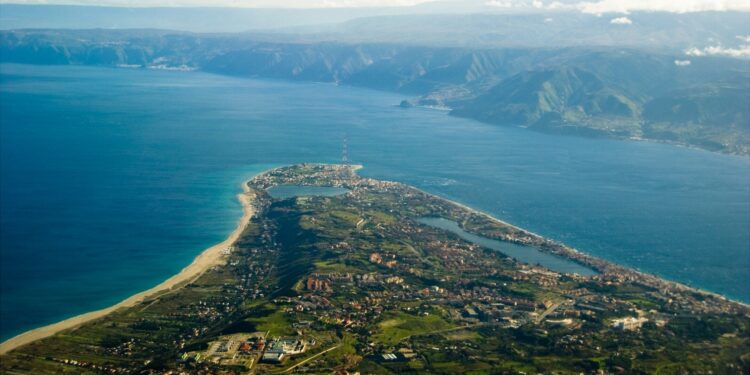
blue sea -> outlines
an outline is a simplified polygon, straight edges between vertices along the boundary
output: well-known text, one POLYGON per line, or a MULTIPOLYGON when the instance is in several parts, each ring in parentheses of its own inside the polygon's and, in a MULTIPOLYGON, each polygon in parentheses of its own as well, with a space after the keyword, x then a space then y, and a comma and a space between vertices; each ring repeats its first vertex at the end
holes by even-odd
POLYGON ((223 239, 234 227, 242 212, 235 196, 243 180, 269 167, 300 162, 337 162, 341 157, 344 133, 348 139, 349 159, 365 166, 362 175, 403 182, 471 206, 588 253, 750 303, 750 159, 661 144, 548 135, 511 126, 495 126, 449 116, 445 111, 397 108, 404 95, 319 83, 303 83, 226 77, 202 73, 59 66, 0 65, 0 336, 3 340, 23 331, 115 303, 138 291, 151 287, 187 265, 202 249, 223 239))

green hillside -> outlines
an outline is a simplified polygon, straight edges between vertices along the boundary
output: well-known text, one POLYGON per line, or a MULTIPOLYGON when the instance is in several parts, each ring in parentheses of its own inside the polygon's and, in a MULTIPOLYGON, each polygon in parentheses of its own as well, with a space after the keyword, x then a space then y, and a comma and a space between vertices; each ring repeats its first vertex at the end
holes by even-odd
POLYGON ((398 92, 408 97, 401 106, 433 106, 453 109, 452 114, 500 125, 517 126, 557 133, 663 141, 695 146, 721 152, 748 154, 750 134, 747 115, 748 107, 750 64, 747 60, 705 56, 692 58, 686 67, 674 63, 686 56, 645 50, 605 47, 515 48, 477 48, 458 46, 443 47, 381 43, 357 43, 288 41, 268 35, 232 34, 201 34, 153 30, 20 30, 0 32, 0 62, 36 64, 90 65, 148 69, 197 70, 228 75, 337 83, 398 92))
POLYGON ((643 129, 644 137, 671 140, 676 142, 697 145, 710 150, 725 150, 740 154, 750 154, 750 81, 746 79, 733 84, 699 87, 677 91, 650 101, 645 105, 643 115, 645 122, 643 129))
POLYGON ((593 73, 574 67, 563 67, 558 69, 521 73, 502 82, 494 87, 485 94, 479 96, 452 112, 456 115, 475 118, 492 123, 521 125, 536 128, 584 127, 601 131, 629 135, 637 130, 640 110, 639 105, 617 86, 607 84, 593 73))

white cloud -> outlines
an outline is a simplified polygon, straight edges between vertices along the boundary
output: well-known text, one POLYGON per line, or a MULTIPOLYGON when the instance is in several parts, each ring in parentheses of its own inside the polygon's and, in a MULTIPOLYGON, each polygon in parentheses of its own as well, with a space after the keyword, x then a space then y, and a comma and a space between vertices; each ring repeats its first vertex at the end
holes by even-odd
POLYGON ((645 11, 649 12, 660 11, 678 13, 684 13, 706 11, 750 11, 750 1, 746 0, 602 0, 598 1, 585 1, 577 3, 576 7, 583 12, 593 14, 618 13, 627 14, 634 11, 645 11))
POLYGON ((612 24, 621 25, 628 25, 632 24, 632 20, 627 17, 617 17, 619 18, 614 18, 610 20, 611 25, 612 24))
POLYGON ((550 10, 577 10, 589 14, 601 15, 611 13, 627 14, 638 11, 653 12, 685 13, 707 11, 750 11, 750 0, 582 0, 578 1, 572 0, 564 1, 554 0, 550 1, 542 0, 487 0, 484 5, 506 8, 530 8, 550 10))
POLYGON ((689 60, 674 60, 674 64, 677 66, 689 66, 691 63, 691 61, 689 60))
POLYGON ((568 4, 557 1, 554 1, 546 5, 545 9, 551 10, 564 9, 571 9, 571 4, 568 4))
POLYGON ((505 8, 510 8, 514 7, 518 5, 517 3, 511 0, 504 0, 506 1, 498 0, 491 0, 486 2, 485 1, 484 5, 492 7, 505 8))
POLYGON ((750 57, 750 45, 742 45, 735 48, 727 48, 720 46, 711 46, 703 48, 697 48, 695 47, 685 50, 685 54, 689 56, 696 56, 696 57, 713 55, 720 56, 725 56, 738 58, 741 57, 750 57))
MULTIPOLYGON (((626 14, 636 11, 660 11, 682 13, 704 11, 750 11, 750 0, 486 0, 484 4, 488 6, 503 8, 520 8, 554 10, 578 10, 585 13, 601 15, 608 13, 617 13, 626 14)), ((322 8, 411 6, 431 1, 454 1, 452 0, 0 0, 0 4, 7 3, 32 4, 62 4, 136 7, 160 7, 193 6, 268 8, 322 8)), ((471 4, 470 0, 457 0, 464 1, 471 4)))
POLYGON ((750 43, 750 35, 743 36, 741 35, 737 35, 736 38, 744 42, 750 43))

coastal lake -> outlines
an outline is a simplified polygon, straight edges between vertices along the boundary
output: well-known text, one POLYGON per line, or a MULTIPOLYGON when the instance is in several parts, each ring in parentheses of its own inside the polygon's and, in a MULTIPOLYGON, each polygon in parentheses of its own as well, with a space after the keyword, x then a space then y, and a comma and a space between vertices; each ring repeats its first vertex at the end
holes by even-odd
POLYGON ((350 161, 365 167, 357 173, 370 177, 401 182, 481 210, 580 251, 750 303, 750 159, 655 143, 581 138, 544 134, 512 126, 495 126, 453 117, 442 111, 397 106, 407 95, 325 84, 237 78, 200 73, 65 66, 0 65, 0 336, 3 340, 26 330, 109 305, 155 285, 184 268, 201 250, 224 239, 235 227, 242 211, 236 196, 243 181, 264 170, 282 165, 306 162, 338 162, 346 133, 350 161))
POLYGON ((286 199, 301 196, 335 196, 345 194, 351 190, 342 187, 324 186, 296 185, 277 185, 266 190, 273 198, 280 199, 286 199))
POLYGON ((436 228, 448 231, 467 241, 483 247, 497 251, 518 261, 531 265, 538 265, 559 273, 573 273, 585 276, 596 275, 595 271, 585 266, 573 261, 551 254, 545 253, 536 248, 488 238, 471 233, 463 229, 454 221, 438 217, 425 217, 418 220, 421 223, 436 228))

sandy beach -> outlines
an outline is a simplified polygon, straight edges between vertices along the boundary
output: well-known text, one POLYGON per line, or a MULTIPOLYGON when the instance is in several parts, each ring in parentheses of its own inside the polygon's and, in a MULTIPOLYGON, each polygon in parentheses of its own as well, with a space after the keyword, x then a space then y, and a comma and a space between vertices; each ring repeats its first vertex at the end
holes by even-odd
MULTIPOLYGON (((247 225, 254 212, 251 204, 254 197, 247 184, 243 183, 243 192, 237 196, 243 207, 243 214, 235 230, 223 241, 206 249, 194 259, 192 263, 175 275, 155 287, 134 295, 110 307, 82 314, 53 324, 28 331, 12 338, 0 344, 0 354, 4 354, 13 349, 40 339, 51 336, 63 330, 74 328, 85 323, 102 317, 118 309, 134 306, 147 299, 157 297, 165 292, 174 291, 193 281, 207 270, 214 266, 223 264, 226 260, 221 251, 233 244, 238 238, 247 225)), ((586 254, 586 257, 654 279, 676 288, 695 291, 727 300, 727 298, 715 293, 702 290, 656 276, 615 264, 586 254)), ((486 217, 491 220, 543 239, 544 237, 499 219, 487 213, 448 199, 441 198, 450 203, 469 211, 486 217)), ((355 172, 361 169, 363 165, 351 165, 351 170, 355 172)), ((583 254, 577 250, 566 246, 567 251, 577 254, 583 254)), ((429 195, 435 195, 413 187, 411 188, 429 195)), ((731 301, 747 308, 747 304, 736 301, 731 301)))
POLYGON ((0 344, 0 354, 4 354, 13 349, 40 339, 51 336, 63 330, 73 328, 85 323, 102 317, 118 309, 133 306, 157 294, 184 286, 198 277, 213 266, 222 264, 225 260, 222 250, 234 244, 247 225, 254 212, 251 204, 253 197, 246 183, 242 183, 243 192, 237 195, 243 207, 243 214, 237 226, 231 234, 223 241, 206 249, 194 259, 192 263, 170 278, 152 288, 134 295, 110 307, 86 313, 49 325, 28 331, 12 338, 0 344))

